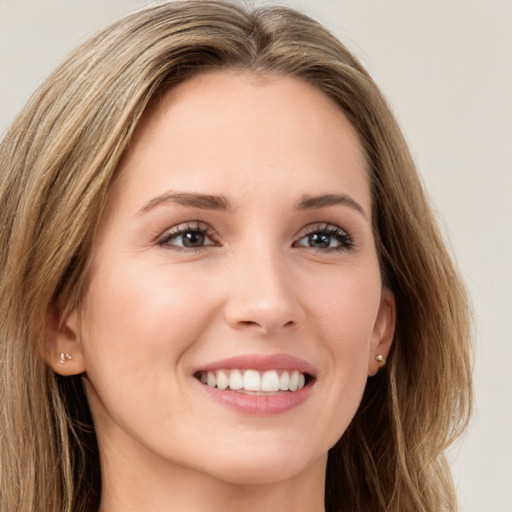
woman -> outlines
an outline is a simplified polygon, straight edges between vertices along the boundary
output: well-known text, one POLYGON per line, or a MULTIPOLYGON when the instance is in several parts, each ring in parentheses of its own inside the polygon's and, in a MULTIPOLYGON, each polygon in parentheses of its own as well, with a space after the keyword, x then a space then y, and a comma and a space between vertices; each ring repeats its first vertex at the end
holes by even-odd
POLYGON ((470 411, 469 329, 466 293, 447 253, 402 136, 384 99, 364 69, 336 39, 311 19, 286 8, 247 9, 223 1, 163 3, 125 18, 80 47, 53 73, 27 105, 1 143, 1 213, 2 469, 2 507, 6 510, 253 510, 456 510, 456 499, 443 451, 465 427, 470 411))

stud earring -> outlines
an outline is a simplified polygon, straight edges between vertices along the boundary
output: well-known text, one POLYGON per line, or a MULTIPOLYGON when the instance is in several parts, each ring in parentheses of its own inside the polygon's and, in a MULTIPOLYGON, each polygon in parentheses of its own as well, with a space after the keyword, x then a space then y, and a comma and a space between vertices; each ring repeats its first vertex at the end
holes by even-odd
POLYGON ((63 364, 68 360, 72 359, 72 357, 70 354, 66 353, 60 353, 59 358, 58 358, 60 363, 63 364))
POLYGON ((379 354, 378 353, 375 357, 376 361, 380 363, 385 363, 385 359, 383 355, 379 354))

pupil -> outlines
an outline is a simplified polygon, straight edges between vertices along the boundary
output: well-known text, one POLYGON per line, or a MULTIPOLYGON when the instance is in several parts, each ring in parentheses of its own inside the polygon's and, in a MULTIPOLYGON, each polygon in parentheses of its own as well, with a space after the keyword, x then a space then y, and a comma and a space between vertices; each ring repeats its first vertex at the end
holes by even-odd
POLYGON ((330 236, 328 235, 323 234, 319 233, 313 233, 309 235, 309 242, 312 247, 319 248, 328 248, 330 244, 330 236))
POLYGON ((186 247, 195 247, 202 246, 204 243, 204 234, 201 233, 196 231, 192 231, 185 233, 183 236, 183 245, 186 247))

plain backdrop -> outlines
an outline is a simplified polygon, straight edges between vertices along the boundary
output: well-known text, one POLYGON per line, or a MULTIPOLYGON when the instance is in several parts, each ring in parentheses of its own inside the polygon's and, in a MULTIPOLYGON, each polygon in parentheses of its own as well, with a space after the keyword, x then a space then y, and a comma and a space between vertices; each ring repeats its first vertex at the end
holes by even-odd
MULTIPOLYGON (((510 325, 512 304, 512 0, 289 0, 281 3, 300 8, 326 25, 351 48, 367 67, 390 101, 405 132, 458 262, 470 289, 475 313, 476 351, 476 409, 469 431, 451 452, 462 511, 467 512, 512 512, 512 341, 510 325)), ((69 50, 106 24, 145 4, 145 0, 0 0, 0 134, 5 129, 39 83, 69 50)))

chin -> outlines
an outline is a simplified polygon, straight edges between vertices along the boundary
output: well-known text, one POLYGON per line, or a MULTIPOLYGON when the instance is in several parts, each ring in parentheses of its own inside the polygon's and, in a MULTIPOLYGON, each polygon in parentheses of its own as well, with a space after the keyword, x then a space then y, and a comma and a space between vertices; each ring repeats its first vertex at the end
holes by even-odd
POLYGON ((261 444, 249 450, 247 446, 242 450, 238 447, 234 446, 221 456, 217 454, 211 454, 209 460, 202 466, 202 472, 227 483, 239 485, 253 485, 272 484, 294 479, 319 464, 325 465, 327 461, 327 449, 319 454, 305 451, 296 446, 274 447, 269 443, 263 449, 261 444))
MULTIPOLYGON (((286 459, 276 460, 276 457, 269 456, 265 459, 260 457, 258 460, 247 460, 227 461, 221 466, 207 468, 207 473, 217 479, 230 484, 241 485, 258 485, 273 484, 294 479, 314 465, 316 461, 294 460, 286 459)), ((326 461, 327 455, 324 456, 326 461)))

